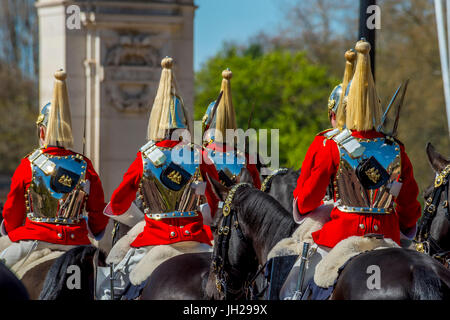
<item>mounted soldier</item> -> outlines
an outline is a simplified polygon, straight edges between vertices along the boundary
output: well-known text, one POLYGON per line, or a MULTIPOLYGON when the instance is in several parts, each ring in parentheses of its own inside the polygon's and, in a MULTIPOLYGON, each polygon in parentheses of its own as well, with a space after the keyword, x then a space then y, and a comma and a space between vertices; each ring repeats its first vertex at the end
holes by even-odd
MULTIPOLYGON (((378 238, 392 239, 393 246, 399 245, 401 233, 412 239, 415 233, 416 223, 421 214, 420 205, 417 199, 419 189, 413 175, 413 168, 402 143, 393 137, 382 133, 380 129, 382 115, 380 101, 377 95, 371 70, 369 56, 370 44, 362 40, 355 45, 358 56, 356 68, 348 94, 346 108, 337 109, 337 128, 320 133, 315 138, 306 155, 294 194, 298 214, 304 217, 314 215, 320 208, 329 183, 333 183, 333 198, 335 203, 331 213, 331 220, 325 223, 321 229, 312 233, 312 249, 301 260, 308 259, 309 266, 301 272, 304 277, 303 284, 308 284, 307 296, 320 298, 322 288, 315 284, 314 272, 318 263, 352 237, 353 241, 376 234, 378 238)), ((287 279, 282 297, 291 297, 299 274, 299 267, 293 268, 287 279)), ((296 291, 306 292, 304 285, 296 291)))
POLYGON ((246 168, 251 176, 254 186, 259 189, 261 186, 260 175, 256 165, 256 159, 252 158, 247 152, 243 152, 237 148, 234 141, 227 141, 227 130, 237 130, 235 110, 232 102, 231 83, 232 73, 228 68, 222 72, 222 78, 221 91, 217 100, 210 103, 202 120, 202 128, 204 132, 204 145, 208 153, 209 158, 213 160, 218 172, 220 180, 225 186, 230 187, 239 182, 243 173, 242 169, 246 168))
POLYGON ((45 105, 41 110, 37 122, 40 147, 22 159, 12 178, 11 187, 3 210, 2 235, 7 235, 13 243, 0 253, 0 259, 4 260, 6 265, 10 267, 23 258, 28 257, 33 250, 48 248, 63 251, 67 251, 75 246, 91 244, 88 234, 98 240, 102 237, 109 218, 102 214, 105 206, 104 195, 101 182, 90 160, 84 156, 70 150, 73 145, 71 118, 66 82, 66 73, 60 70, 55 73, 55 83, 52 102, 45 105))
POLYGON ((127 235, 120 239, 112 249, 106 261, 112 266, 113 271, 110 275, 114 282, 110 285, 107 270, 102 270, 104 281, 99 282, 98 295, 104 299, 113 299, 126 293, 131 300, 128 289, 138 285, 149 276, 146 261, 155 264, 154 250, 157 246, 181 253, 207 251, 211 250, 212 233, 209 227, 204 225, 202 212, 206 207, 208 212, 216 212, 217 201, 206 178, 206 174, 218 180, 218 174, 213 164, 202 147, 190 142, 189 124, 183 102, 179 94, 172 69, 174 59, 167 57, 162 60, 162 73, 159 86, 150 116, 147 135, 148 142, 140 148, 136 158, 124 175, 123 180, 113 194, 110 202, 105 210, 105 214, 122 223, 135 226, 127 235), (138 209, 134 202, 137 198, 142 203, 143 213, 138 209), (138 265, 144 265, 143 271, 138 271, 138 265))

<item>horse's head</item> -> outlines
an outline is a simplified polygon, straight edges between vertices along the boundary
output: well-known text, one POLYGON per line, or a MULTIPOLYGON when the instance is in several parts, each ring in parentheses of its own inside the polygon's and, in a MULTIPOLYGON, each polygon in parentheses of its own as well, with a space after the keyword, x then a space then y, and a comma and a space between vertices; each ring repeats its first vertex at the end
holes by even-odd
POLYGON ((436 176, 433 183, 424 193, 425 203, 424 210, 417 235, 418 241, 425 241, 430 245, 429 252, 431 255, 450 250, 450 222, 449 193, 450 161, 436 151, 432 144, 428 142, 426 150, 430 164, 434 171, 436 176))
POLYGON ((236 299, 241 297, 245 292, 245 283, 249 276, 257 269, 258 264, 250 236, 249 227, 243 218, 243 203, 247 196, 253 191, 257 191, 251 184, 242 179, 246 175, 241 175, 241 179, 239 183, 229 188, 212 178, 207 177, 212 187, 214 193, 220 202, 219 207, 212 220, 211 227, 214 237, 213 260, 206 289, 208 296, 218 299, 236 299))

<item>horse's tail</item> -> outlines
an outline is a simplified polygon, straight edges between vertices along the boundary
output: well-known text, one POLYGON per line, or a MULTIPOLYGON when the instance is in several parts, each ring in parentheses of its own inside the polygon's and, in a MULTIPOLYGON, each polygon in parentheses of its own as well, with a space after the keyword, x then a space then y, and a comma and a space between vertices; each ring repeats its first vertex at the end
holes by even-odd
POLYGON ((87 257, 93 256, 97 248, 88 244, 87 246, 78 246, 68 251, 59 257, 52 265, 48 272, 41 292, 38 300, 55 300, 60 294, 63 289, 65 289, 66 283, 68 278, 71 274, 67 272, 69 266, 74 265, 81 266, 88 262, 90 263, 93 260, 87 261, 87 257))
POLYGON ((417 300, 441 300, 449 298, 449 288, 443 283, 439 277, 434 271, 433 269, 422 265, 415 265, 412 270, 412 284, 413 282, 412 291, 412 299, 417 300))

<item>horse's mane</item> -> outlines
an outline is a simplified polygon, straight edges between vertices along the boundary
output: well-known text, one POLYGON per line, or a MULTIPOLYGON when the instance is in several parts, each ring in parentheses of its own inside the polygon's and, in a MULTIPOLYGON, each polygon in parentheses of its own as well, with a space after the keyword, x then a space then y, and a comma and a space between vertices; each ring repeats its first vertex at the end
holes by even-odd
MULTIPOLYGON (((86 263, 91 263, 87 257, 93 256, 97 248, 91 245, 84 246, 78 246, 68 251, 57 259, 52 265, 48 272, 41 292, 38 300, 55 300, 60 294, 64 288, 65 290, 67 278, 71 275, 67 273, 68 267, 72 265, 82 265, 86 263)), ((100 254, 105 254, 101 250, 100 254)))
POLYGON ((251 226, 251 231, 256 242, 265 244, 266 249, 270 250, 277 242, 284 238, 289 237, 297 226, 294 221, 291 214, 283 208, 281 204, 269 195, 255 188, 239 188, 235 195, 234 204, 240 206, 243 217, 248 225, 251 226))
POLYGON ((299 178, 300 172, 299 173, 300 170, 297 171, 291 168, 286 168, 289 170, 285 173, 276 175, 272 178, 273 181, 280 180, 280 179, 283 180, 284 184, 296 186, 298 178, 299 178))

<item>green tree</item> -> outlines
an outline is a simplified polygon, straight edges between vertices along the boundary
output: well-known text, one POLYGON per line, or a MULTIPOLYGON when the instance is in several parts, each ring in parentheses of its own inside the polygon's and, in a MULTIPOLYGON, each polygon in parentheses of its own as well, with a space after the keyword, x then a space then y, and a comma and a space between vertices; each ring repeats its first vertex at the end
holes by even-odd
POLYGON ((5 66, 0 62, 0 110, 1 114, 0 137, 0 175, 11 175, 19 164, 22 157, 31 151, 33 147, 36 147, 38 142, 37 133, 35 122, 37 118, 37 96, 35 88, 35 83, 31 80, 22 77, 20 70, 15 70, 9 66, 5 66))
POLYGON ((232 87, 233 103, 236 110, 238 127, 246 130, 252 107, 254 110, 251 126, 256 129, 279 129, 280 139, 280 165, 299 168, 308 148, 316 133, 329 127, 327 116, 327 99, 333 86, 337 84, 339 80, 329 75, 326 68, 311 62, 303 51, 294 52, 277 49, 265 52, 260 44, 254 43, 242 48, 232 45, 227 45, 215 56, 208 60, 196 74, 195 111, 195 120, 201 120, 209 103, 217 98, 220 88, 222 71, 228 67, 234 73, 231 82, 232 87))

